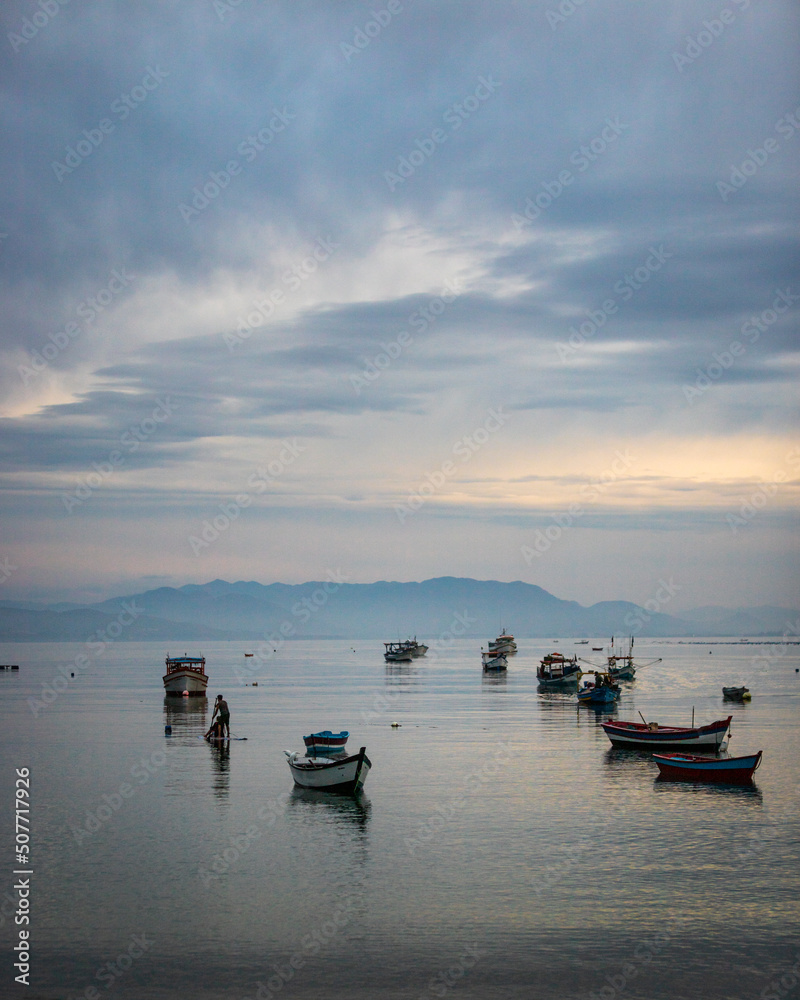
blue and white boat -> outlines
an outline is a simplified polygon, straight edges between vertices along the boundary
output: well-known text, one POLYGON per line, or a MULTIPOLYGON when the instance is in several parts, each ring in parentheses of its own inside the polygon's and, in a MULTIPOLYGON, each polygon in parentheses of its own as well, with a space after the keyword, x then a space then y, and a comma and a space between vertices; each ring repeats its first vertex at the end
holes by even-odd
MULTIPOLYGON (((608 673, 594 671, 594 681, 584 681, 583 685, 577 690, 577 696, 579 703, 593 705, 610 705, 617 701, 620 695, 620 688, 608 673)), ((579 678, 584 673, 580 671, 579 678)))
POLYGON ((336 734, 329 730, 325 730, 303 737, 307 755, 311 757, 334 754, 343 753, 349 736, 349 731, 342 731, 336 734))

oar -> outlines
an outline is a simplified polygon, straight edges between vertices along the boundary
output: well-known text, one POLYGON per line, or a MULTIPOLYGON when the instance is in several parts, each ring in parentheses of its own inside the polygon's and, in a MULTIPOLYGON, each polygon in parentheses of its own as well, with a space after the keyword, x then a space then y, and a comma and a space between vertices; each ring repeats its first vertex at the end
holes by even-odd
POLYGON ((647 726, 648 724, 646 720, 642 714, 640 710, 638 713, 642 719, 643 723, 647 726))

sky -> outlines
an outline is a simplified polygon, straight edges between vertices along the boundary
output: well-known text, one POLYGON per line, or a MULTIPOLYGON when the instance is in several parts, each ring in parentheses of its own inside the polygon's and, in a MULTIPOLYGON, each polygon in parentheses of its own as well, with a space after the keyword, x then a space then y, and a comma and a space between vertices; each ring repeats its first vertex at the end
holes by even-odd
POLYGON ((0 415, 0 599, 82 602, 216 579, 295 583, 338 575, 350 583, 455 576, 535 583, 564 599, 654 601, 665 614, 703 605, 797 607, 800 440, 797 424, 800 111, 799 6, 794 0, 532 0, 378 0, 374 3, 235 0, 117 3, 9 0, 2 5, 0 249, 2 352, 0 415))

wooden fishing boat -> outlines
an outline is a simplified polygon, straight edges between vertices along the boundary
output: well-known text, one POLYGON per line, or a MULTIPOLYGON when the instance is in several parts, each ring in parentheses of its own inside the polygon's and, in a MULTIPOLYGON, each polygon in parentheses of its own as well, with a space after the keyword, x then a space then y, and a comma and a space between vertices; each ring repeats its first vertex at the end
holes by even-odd
POLYGON ((423 643, 420 643, 415 636, 412 640, 408 640, 406 644, 413 658, 417 658, 425 655, 429 647, 423 643))
POLYGON ((493 640, 489 640, 488 644, 488 648, 491 652, 500 653, 515 653, 517 650, 517 645, 513 636, 504 627, 501 634, 493 640))
MULTIPOLYGON (((612 704, 620 697, 620 688, 614 681, 610 674, 593 670, 595 681, 587 681, 577 690, 577 697, 580 704, 599 705, 607 705, 612 704)), ((579 678, 583 675, 583 671, 578 671, 579 678)))
POLYGON ((354 792, 363 786, 371 766, 365 747, 361 747, 357 754, 349 756, 343 755, 335 757, 307 757, 297 752, 293 753, 284 750, 295 785, 305 788, 336 792, 354 792))
POLYGON ((711 758, 682 753, 654 754, 653 758, 658 765, 661 777, 673 780, 681 780, 741 784, 750 782, 756 769, 760 766, 763 751, 759 751, 755 754, 737 757, 711 758))
POLYGON ((739 687, 722 687, 723 699, 742 702, 751 700, 751 694, 747 687, 743 686, 739 687))
POLYGON ((553 652, 543 657, 537 670, 537 679, 542 690, 572 687, 577 685, 578 677, 581 672, 578 664, 577 657, 568 658, 559 652, 553 652))
POLYGON ((410 662, 414 657, 408 642, 388 642, 384 643, 385 649, 384 657, 387 662, 410 662))
POLYGON ((165 662, 167 673, 162 677, 166 695, 189 697, 196 696, 205 697, 208 678, 205 672, 205 658, 187 656, 171 658, 168 653, 165 662))
POLYGON ((725 719, 716 721, 708 725, 695 727, 663 726, 655 722, 643 723, 620 721, 616 720, 602 723, 602 727, 614 746, 638 748, 649 750, 678 750, 690 748, 717 750, 724 740, 730 726, 732 715, 725 719))
POLYGON ((484 672, 493 671, 503 671, 507 669, 507 657, 505 653, 493 651, 485 651, 481 649, 482 664, 484 672))
POLYGON ((337 733, 326 730, 303 737, 307 755, 313 757, 319 755, 327 755, 343 752, 349 735, 348 730, 337 733))

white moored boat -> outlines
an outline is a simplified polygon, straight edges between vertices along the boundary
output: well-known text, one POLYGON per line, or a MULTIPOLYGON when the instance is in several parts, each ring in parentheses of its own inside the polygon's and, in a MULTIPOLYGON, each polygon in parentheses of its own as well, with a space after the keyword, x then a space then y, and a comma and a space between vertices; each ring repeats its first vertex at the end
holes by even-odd
POLYGON ((205 672, 205 658, 187 656, 171 658, 168 653, 165 661, 167 672, 163 677, 166 695, 171 695, 189 697, 196 696, 205 696, 208 678, 205 672))
POLYGON ((484 651, 482 648, 481 652, 483 671, 502 671, 507 669, 507 657, 505 653, 490 651, 484 651))
POLYGON ((362 787, 372 765, 366 754, 366 747, 361 747, 358 753, 352 756, 326 757, 306 757, 298 752, 292 753, 284 750, 295 784, 300 787, 312 789, 341 792, 354 792, 362 787))

